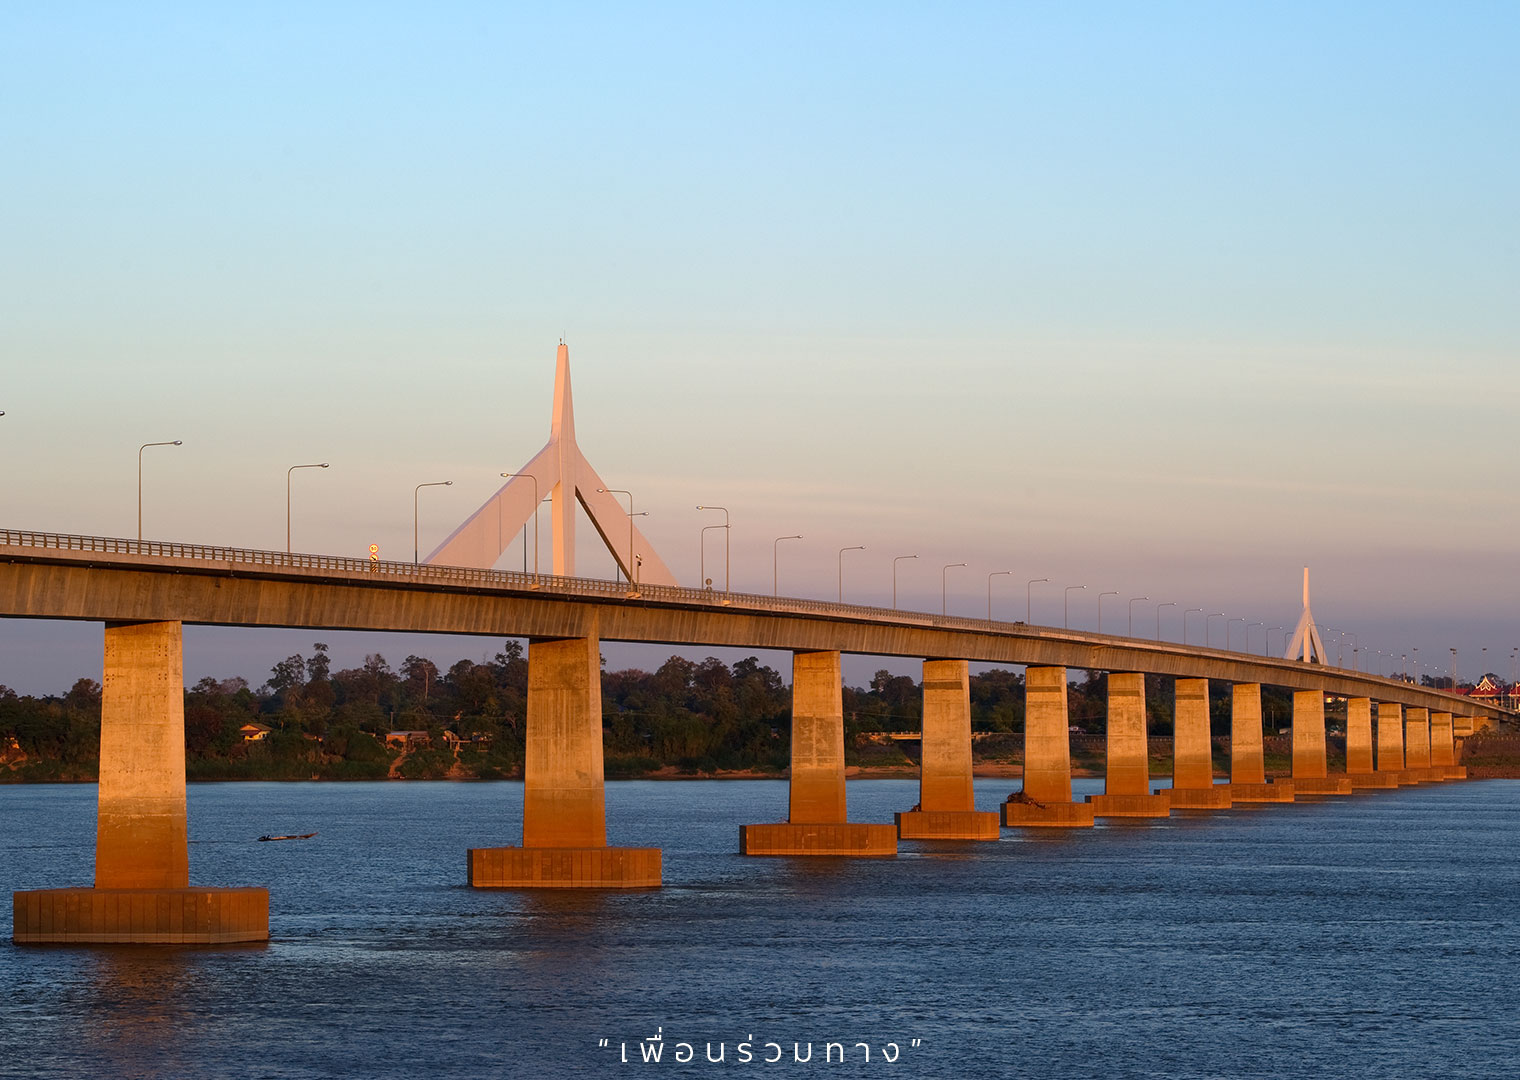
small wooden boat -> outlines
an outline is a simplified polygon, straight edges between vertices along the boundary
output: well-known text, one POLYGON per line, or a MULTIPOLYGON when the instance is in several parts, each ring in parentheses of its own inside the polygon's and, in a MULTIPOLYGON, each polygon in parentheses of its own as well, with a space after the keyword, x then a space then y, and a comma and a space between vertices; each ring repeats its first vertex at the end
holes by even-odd
POLYGON ((264 835, 256 838, 261 842, 307 839, 314 837, 318 834, 315 832, 312 833, 295 835, 264 835))

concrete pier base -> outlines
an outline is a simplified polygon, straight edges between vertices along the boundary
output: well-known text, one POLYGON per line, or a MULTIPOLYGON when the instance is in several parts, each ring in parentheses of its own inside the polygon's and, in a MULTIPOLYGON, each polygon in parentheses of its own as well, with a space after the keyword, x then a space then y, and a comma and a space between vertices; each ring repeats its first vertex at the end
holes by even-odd
MULTIPOLYGON (((838 651, 794 652, 793 666, 791 746, 788 821, 740 825, 740 855, 847 856, 892 856, 897 853, 897 825, 853 823, 846 820, 846 791, 844 751, 841 657, 838 651)), ((969 763, 969 715, 968 711, 966 752, 969 763)))
POLYGON ((658 848, 625 848, 599 846, 582 848, 560 847, 504 847, 468 849, 467 878, 469 886, 479 888, 588 888, 620 889, 659 888, 662 883, 662 853, 658 848))
POLYGON ((1295 799, 1295 784, 1291 779, 1280 779, 1272 782, 1254 783, 1231 782, 1231 800, 1235 803, 1292 803, 1295 799))
POLYGON ((1413 786, 1431 781, 1426 769, 1402 769, 1397 774, 1399 786, 1413 786))
POLYGON ((268 941, 268 890, 261 887, 190 887, 188 869, 182 623, 176 622, 108 623, 104 630, 100 749, 94 888, 48 889, 14 892, 13 940, 21 944, 224 944, 268 941))
POLYGON ((1233 803, 1232 784, 1213 784, 1207 788, 1171 788, 1171 804, 1174 809, 1199 810, 1230 809, 1233 803))
POLYGON ((267 942, 269 890, 260 887, 238 888, 185 888, 150 889, 66 888, 14 892, 13 941, 18 944, 156 944, 212 945, 267 942))
POLYGON ((994 812, 970 811, 908 811, 895 814, 898 839, 907 840, 997 840, 1000 836, 1000 826, 998 814, 994 812))
POLYGON ((1061 803, 1037 804, 1018 802, 1005 802, 1000 810, 1003 827, 1090 827, 1094 825, 1094 812, 1091 804, 1066 802, 1061 803))
POLYGON ((772 855, 811 856, 890 857, 897 855, 898 833, 895 825, 855 823, 771 823, 740 825, 740 854, 755 856, 772 855))
POLYGON ((1463 780, 1467 779, 1467 769, 1463 766, 1450 765, 1441 767, 1444 774, 1444 779, 1449 780, 1463 780))
POLYGON ((1375 771, 1370 773, 1352 774, 1347 774, 1354 790, 1375 789, 1396 789, 1399 785, 1399 773, 1390 771, 1375 771))
POLYGON ((1170 816, 1172 805, 1170 790, 1164 789, 1154 794, 1107 794, 1086 796, 1086 802, 1091 806, 1093 818, 1165 818, 1170 816))
POLYGON ((1337 775, 1318 778, 1295 777, 1293 781, 1295 797, 1329 795, 1352 795, 1354 790, 1350 778, 1344 775, 1337 775))

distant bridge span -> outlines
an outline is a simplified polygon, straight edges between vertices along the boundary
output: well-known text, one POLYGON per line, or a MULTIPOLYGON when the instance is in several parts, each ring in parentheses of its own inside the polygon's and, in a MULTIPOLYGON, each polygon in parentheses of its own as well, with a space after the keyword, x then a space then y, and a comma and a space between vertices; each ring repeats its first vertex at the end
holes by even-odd
POLYGON ((637 588, 602 580, 184 544, 0 530, 0 616, 113 622, 174 621, 188 624, 501 636, 537 639, 596 637, 604 641, 892 656, 1132 672, 1270 685, 1498 719, 1516 715, 1504 709, 1394 679, 1346 669, 1189 645, 966 617, 937 615, 813 600, 647 585, 637 588))

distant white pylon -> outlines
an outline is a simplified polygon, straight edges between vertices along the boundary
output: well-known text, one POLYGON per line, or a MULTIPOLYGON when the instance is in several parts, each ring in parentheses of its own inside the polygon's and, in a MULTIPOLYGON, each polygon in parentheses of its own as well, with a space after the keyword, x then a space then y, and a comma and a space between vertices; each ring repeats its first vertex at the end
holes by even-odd
POLYGON ((575 506, 578 501, 630 582, 677 585, 674 576, 637 528, 576 444, 567 346, 561 342, 558 348, 551 436, 543 448, 424 560, 429 564, 490 568, 517 533, 533 517, 537 498, 551 498, 553 573, 558 576, 575 576, 575 506))
POLYGON ((1328 663, 1327 655, 1314 621, 1310 606, 1309 571, 1305 566, 1303 580, 1303 612, 1285 652, 1285 659, 1301 659, 1306 662, 1328 663))

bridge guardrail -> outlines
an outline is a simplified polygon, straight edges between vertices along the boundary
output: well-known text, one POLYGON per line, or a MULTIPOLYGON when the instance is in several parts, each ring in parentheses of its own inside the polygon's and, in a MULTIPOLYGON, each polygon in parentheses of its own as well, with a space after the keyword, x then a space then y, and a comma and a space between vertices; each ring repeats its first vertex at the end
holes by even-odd
MULTIPOLYGON (((439 583, 468 587, 622 599, 636 598, 654 602, 869 621, 888 621, 912 627, 1015 634, 1068 635, 1079 641, 1087 637, 1084 633, 1023 623, 934 614, 818 600, 646 584, 631 592, 627 582, 502 570, 444 566, 210 545, 0 529, 0 545, 184 560, 210 563, 326 571, 359 576, 379 575, 398 582, 439 583)), ((1138 639, 1124 639, 1159 647, 1173 646, 1196 651, 1196 647, 1138 639)), ((1255 657, 1259 654, 1204 648, 1205 652, 1255 657)), ((1359 675, 1395 682, 1403 681, 1358 671, 1359 675)), ((1264 655, 1263 660, 1287 663, 1264 655)), ((1098 647, 1110 642, 1094 641, 1098 647)))

